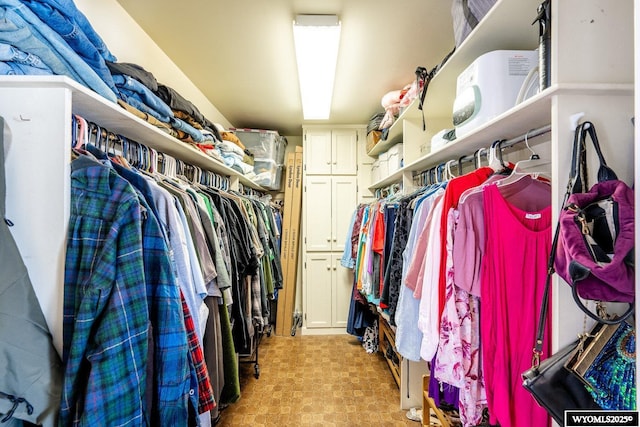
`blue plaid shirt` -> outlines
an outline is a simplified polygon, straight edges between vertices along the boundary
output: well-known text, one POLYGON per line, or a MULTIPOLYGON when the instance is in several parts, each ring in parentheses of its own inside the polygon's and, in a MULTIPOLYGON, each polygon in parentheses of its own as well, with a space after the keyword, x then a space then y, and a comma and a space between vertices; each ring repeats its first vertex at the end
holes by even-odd
MULTIPOLYGON (((190 385, 190 371, 188 335, 185 327, 179 286, 176 280, 176 274, 168 246, 166 234, 158 220, 157 212, 149 182, 142 175, 113 163, 114 170, 140 192, 140 203, 144 209, 142 229, 143 239, 143 260, 148 303, 153 335, 153 381, 151 417, 151 425, 187 426, 190 385)), ((194 372, 196 367, 190 367, 194 372)))
POLYGON ((59 420, 61 426, 80 426, 117 425, 140 426, 149 424, 145 414, 145 393, 149 324, 149 319, 144 272, 140 204, 134 189, 112 169, 97 163, 85 155, 72 162, 71 187, 71 208, 66 259, 63 332, 63 360, 66 366, 59 420))

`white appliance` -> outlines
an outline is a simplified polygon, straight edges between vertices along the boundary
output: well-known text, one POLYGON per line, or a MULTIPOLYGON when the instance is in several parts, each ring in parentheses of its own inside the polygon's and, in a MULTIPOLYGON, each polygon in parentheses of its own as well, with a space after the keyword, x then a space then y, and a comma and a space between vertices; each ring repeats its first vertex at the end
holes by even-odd
POLYGON ((483 54, 467 67, 457 78, 456 98, 453 107, 453 122, 456 132, 456 139, 461 137, 504 112, 515 106, 518 94, 527 76, 538 64, 538 53, 534 50, 498 50, 483 54))

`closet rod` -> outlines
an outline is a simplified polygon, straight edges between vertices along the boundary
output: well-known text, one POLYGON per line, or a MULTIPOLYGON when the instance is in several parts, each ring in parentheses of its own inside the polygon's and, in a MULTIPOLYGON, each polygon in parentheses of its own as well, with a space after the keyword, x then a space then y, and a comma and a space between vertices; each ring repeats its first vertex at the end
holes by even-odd
MULTIPOLYGON (((539 128, 529 130, 529 131, 524 134, 515 137, 507 140, 500 141, 499 148, 502 150, 509 148, 517 144, 525 141, 545 134, 551 131, 551 125, 546 125, 539 128)), ((465 156, 461 157, 458 161, 465 161, 474 160, 477 153, 477 150, 475 153, 465 156)), ((491 148, 487 146, 484 150, 483 155, 487 156, 491 148)))
MULTIPOLYGON (((546 125, 539 128, 532 129, 527 132, 526 133, 507 140, 502 141, 499 146, 503 150, 511 147, 528 139, 531 139, 545 134, 551 131, 551 125, 546 125)), ((416 176, 445 165, 449 162, 454 160, 458 163, 475 160, 479 150, 478 150, 473 153, 463 156, 457 159, 451 159, 448 161, 441 162, 438 166, 425 169, 418 172, 414 172, 414 177, 416 176)), ((487 156, 491 147, 482 148, 483 152, 482 155, 487 156)))
POLYGON ((77 143, 79 138, 87 137, 86 143, 93 143, 100 149, 107 153, 115 152, 116 144, 120 144, 121 154, 128 161, 132 163, 134 167, 139 167, 141 162, 152 159, 147 156, 154 152, 162 158, 154 160, 158 164, 169 159, 176 164, 176 168, 179 164, 183 176, 186 168, 191 169, 193 174, 198 177, 198 181, 202 184, 204 184, 200 178, 204 175, 207 186, 211 186, 226 191, 230 189, 230 177, 222 175, 216 172, 196 166, 162 152, 150 148, 144 144, 129 138, 123 135, 117 134, 93 122, 87 120, 82 116, 73 114, 72 117, 72 142, 74 146, 77 143), (81 125, 81 120, 85 122, 86 130, 86 135, 80 133, 78 129, 81 125), (139 157, 133 161, 133 154, 139 157), (91 137, 95 135, 95 141, 91 141, 91 137), (212 177, 214 182, 210 182, 212 177), (104 148, 101 146, 104 142, 104 148))
POLYGON ((547 125, 536 129, 533 129, 522 135, 513 138, 503 142, 500 146, 502 149, 510 147, 518 143, 523 142, 528 139, 536 137, 547 133, 551 131, 551 125, 547 125))

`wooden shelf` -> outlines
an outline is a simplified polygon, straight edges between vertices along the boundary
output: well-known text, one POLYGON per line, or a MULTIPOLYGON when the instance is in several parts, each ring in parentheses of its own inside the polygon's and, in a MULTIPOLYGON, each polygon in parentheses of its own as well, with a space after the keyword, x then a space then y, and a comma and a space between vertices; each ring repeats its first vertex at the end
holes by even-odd
POLYGON ((72 112, 113 132, 182 160, 187 163, 212 171, 220 175, 237 178, 241 184, 262 191, 268 191, 241 174, 202 152, 196 148, 173 137, 125 110, 118 105, 107 100, 71 79, 65 76, 0 76, 0 87, 22 89, 28 88, 45 89, 63 88, 71 90, 72 102, 72 112))
POLYGON ((380 350, 385 358, 386 361, 395 380, 398 387, 400 387, 401 382, 400 373, 400 366, 402 363, 402 356, 398 354, 395 348, 395 333, 391 328, 386 320, 380 312, 379 315, 379 340, 380 350), (389 348, 398 358, 398 365, 394 364, 391 359, 387 357, 387 352, 389 348))

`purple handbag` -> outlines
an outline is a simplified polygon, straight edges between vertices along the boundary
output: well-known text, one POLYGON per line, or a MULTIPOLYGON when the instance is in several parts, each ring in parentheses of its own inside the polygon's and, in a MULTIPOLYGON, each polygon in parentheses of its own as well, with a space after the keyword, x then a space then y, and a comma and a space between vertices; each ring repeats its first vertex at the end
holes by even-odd
POLYGON ((618 323, 632 313, 635 295, 634 246, 634 191, 625 183, 617 179, 616 174, 607 166, 601 151, 594 126, 589 122, 583 122, 576 130, 574 141, 570 180, 562 209, 559 215, 559 238, 554 270, 572 287, 574 299, 580 308, 591 317, 603 323, 618 323), (625 314, 613 321, 605 319, 593 313, 585 307, 580 298, 600 301, 629 303, 630 307, 625 314), (588 135, 592 141, 599 159, 598 182, 587 192, 582 192, 587 182, 586 159, 586 141, 588 135))

